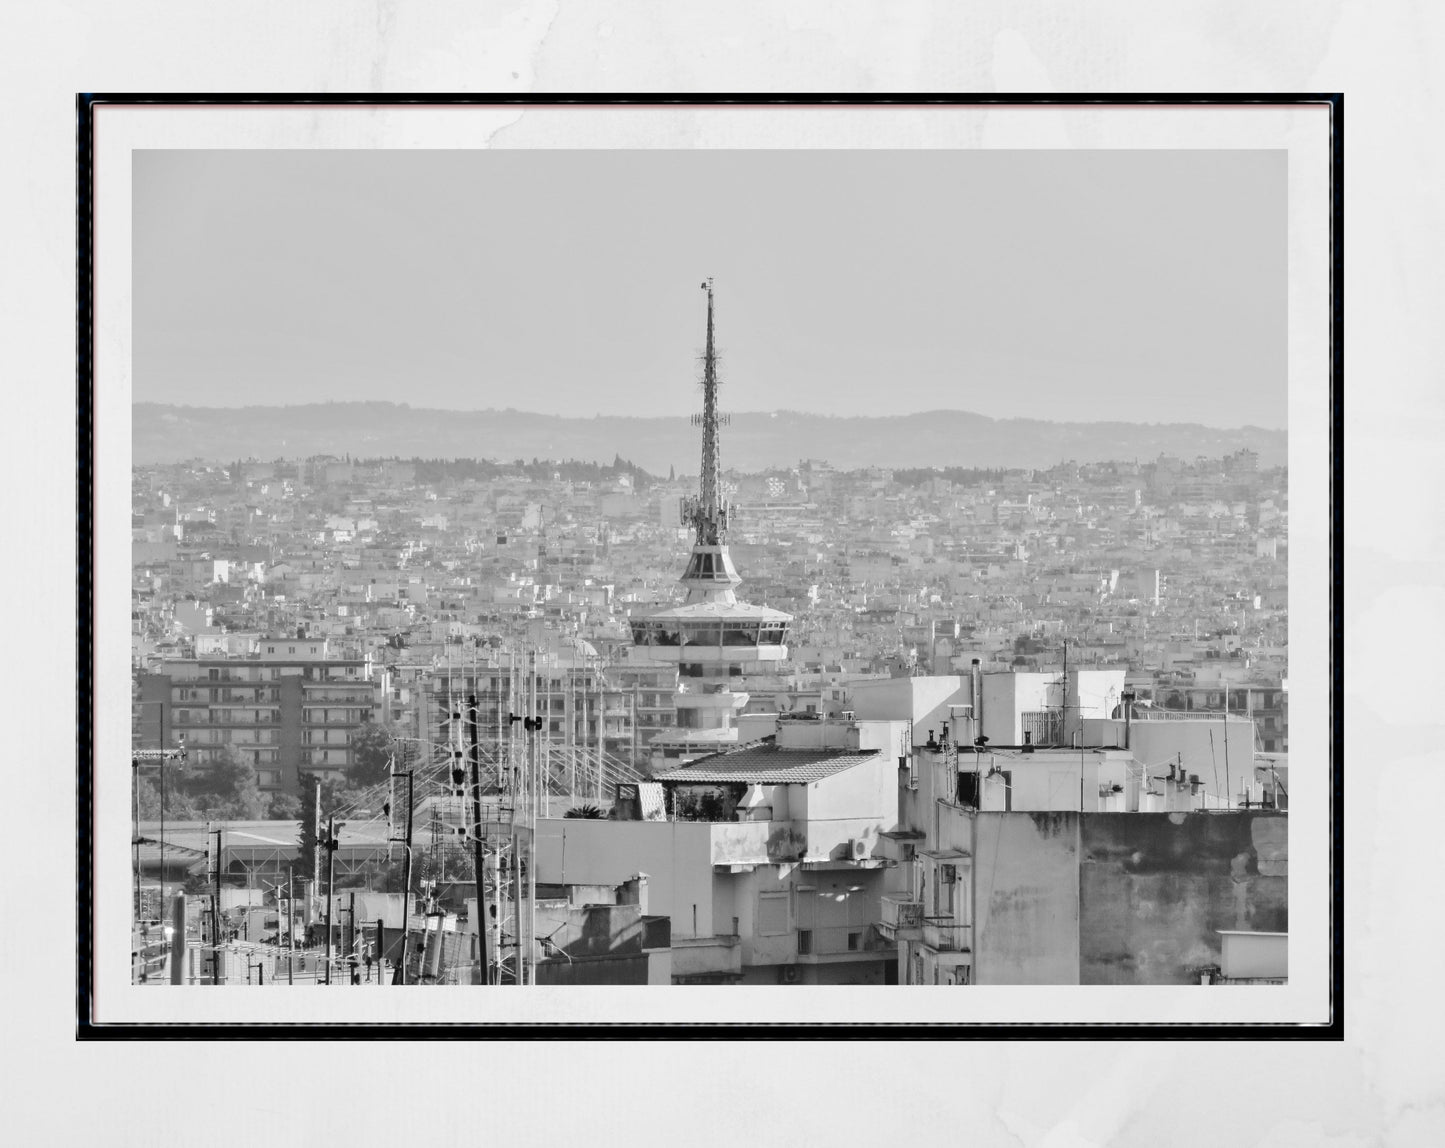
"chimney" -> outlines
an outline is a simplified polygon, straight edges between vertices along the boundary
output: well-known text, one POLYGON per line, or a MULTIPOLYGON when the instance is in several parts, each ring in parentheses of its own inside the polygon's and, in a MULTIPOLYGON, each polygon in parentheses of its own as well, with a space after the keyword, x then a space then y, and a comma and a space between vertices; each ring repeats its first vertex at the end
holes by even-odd
POLYGON ((625 882, 619 890, 619 904, 635 904, 639 906, 639 910, 642 915, 648 915, 648 877, 646 873, 640 872, 625 882))

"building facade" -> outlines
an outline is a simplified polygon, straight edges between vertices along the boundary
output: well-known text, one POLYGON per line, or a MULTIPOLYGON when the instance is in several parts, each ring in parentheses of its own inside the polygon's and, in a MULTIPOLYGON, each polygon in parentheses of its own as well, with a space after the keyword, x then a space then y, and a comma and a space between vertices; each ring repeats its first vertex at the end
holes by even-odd
POLYGON ((162 671, 139 673, 133 728, 139 745, 173 747, 184 741, 192 761, 202 763, 226 752, 255 768, 260 789, 299 794, 313 780, 339 780, 351 762, 351 734, 380 717, 383 682, 369 659, 330 659, 325 640, 262 639, 259 653, 250 657, 179 660, 165 663, 162 671))

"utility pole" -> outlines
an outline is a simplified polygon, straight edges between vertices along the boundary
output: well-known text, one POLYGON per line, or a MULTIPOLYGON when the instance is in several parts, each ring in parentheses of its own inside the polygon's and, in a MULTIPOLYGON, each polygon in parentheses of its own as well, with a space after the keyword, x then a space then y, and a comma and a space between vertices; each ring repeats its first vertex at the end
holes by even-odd
POLYGON ((480 948, 480 967, 483 984, 487 981, 488 958, 487 931, 485 925, 485 876, 480 774, 480 757, 477 696, 473 693, 467 700, 468 752, 470 771, 472 817, 474 829, 473 838, 474 873, 476 888, 477 919, 476 924, 480 948))
POLYGON ((334 815, 329 818, 325 846, 327 855, 326 910, 326 970, 325 983, 330 986, 334 952, 333 935, 334 871, 335 853, 338 847, 336 839, 335 819, 334 815))
POLYGON ((186 924, 186 895, 182 890, 175 895, 172 916, 172 926, 170 960, 170 984, 179 985, 184 984, 184 969, 188 951, 185 928, 186 924))
MULTIPOLYGON (((318 776, 314 781, 314 789, 315 803, 313 809, 313 868, 311 889, 313 894, 320 887, 321 877, 321 816, 320 812, 321 796, 321 782, 318 776)), ((313 920, 311 909, 307 909, 308 926, 313 920)))
POLYGON ((214 830, 216 838, 213 906, 212 911, 213 939, 213 984, 220 985, 225 983, 225 974, 221 935, 221 907, 222 836, 224 828, 218 827, 214 830))
POLYGON ((528 913, 526 963, 528 974, 525 984, 535 983, 535 842, 537 811, 540 794, 538 754, 539 748, 539 734, 543 727, 542 719, 537 715, 539 707, 538 700, 539 679, 537 672, 537 656, 534 650, 533 659, 532 735, 529 740, 529 780, 527 870, 527 895, 528 913))
POLYGON ((159 841, 160 897, 157 907, 157 919, 163 919, 165 908, 165 814, 166 810, 164 768, 168 760, 185 761, 188 755, 183 736, 177 749, 133 750, 132 755, 135 828, 133 843, 133 855, 136 879, 136 916, 139 921, 141 901, 139 850, 140 839, 139 828, 139 769, 141 761, 156 761, 159 767, 160 822, 159 841))
POLYGON ((141 918, 141 885, 139 811, 140 813, 139 792, 139 759, 133 756, 132 761, 133 825, 133 838, 132 842, 134 882, 134 924, 137 929, 141 918))
POLYGON ((294 870, 292 866, 288 865, 288 942, 289 946, 287 963, 288 977, 288 985, 294 984, 294 968, 296 947, 295 938, 296 915, 294 870))
MULTIPOLYGON (((408 939, 409 935, 408 928, 412 871, 413 802, 414 794, 414 770, 396 774, 393 767, 393 777, 405 777, 407 782, 407 811, 404 844, 403 902, 400 951, 395 970, 396 984, 406 985, 406 970, 408 939)), ((383 930, 379 922, 378 929, 378 962, 379 968, 385 951, 381 941, 383 930)))
POLYGON ((502 892, 503 888, 500 840, 497 848, 493 851, 492 860, 494 903, 492 922, 493 938, 492 954, 495 967, 487 970, 488 983, 501 984, 501 956, 502 892))

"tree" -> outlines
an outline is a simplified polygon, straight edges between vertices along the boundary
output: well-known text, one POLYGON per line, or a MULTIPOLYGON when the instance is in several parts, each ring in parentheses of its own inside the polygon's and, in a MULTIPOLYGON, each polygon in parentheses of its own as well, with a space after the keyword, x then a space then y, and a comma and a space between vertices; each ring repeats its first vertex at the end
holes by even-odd
POLYGON ((389 776, 393 742, 392 732, 386 727, 373 723, 366 723, 352 732, 350 740, 351 763, 345 771, 348 785, 357 788, 365 788, 381 784, 389 776))
POLYGON ((314 859, 316 842, 317 794, 316 786, 310 783, 309 779, 305 779, 300 803, 301 811, 298 841, 298 858, 294 868, 294 873, 296 877, 315 878, 314 859))
POLYGON ((268 812, 270 818, 274 820, 297 820, 303 815, 303 804, 300 798, 293 794, 283 792, 271 794, 268 812))
POLYGON ((236 758, 229 749, 224 749, 180 778, 166 797, 167 816, 177 816, 177 809, 182 807, 191 818, 254 820, 263 816, 268 804, 258 785, 255 769, 250 763, 236 758))

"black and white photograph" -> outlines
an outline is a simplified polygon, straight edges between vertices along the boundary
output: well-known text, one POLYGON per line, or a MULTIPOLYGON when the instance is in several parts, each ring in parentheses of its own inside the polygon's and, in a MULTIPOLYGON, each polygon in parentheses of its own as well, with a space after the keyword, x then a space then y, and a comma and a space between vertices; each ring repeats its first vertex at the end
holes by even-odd
MULTIPOLYGON (((1322 435, 1330 420, 1328 102, 1151 110, 1136 147, 1103 126, 1140 108, 850 108, 853 119, 952 120, 966 146, 927 146, 888 126, 790 143, 839 109, 690 109, 718 126, 704 147, 667 146, 667 109, 535 107, 567 140, 494 132, 483 146, 262 146, 265 126, 219 148, 185 139, 232 108, 147 110, 180 126, 96 181, 98 267, 122 244, 104 230, 108 197, 128 251, 128 391, 97 391, 97 418, 125 428, 129 528, 99 557, 126 581, 97 586, 130 638, 97 634, 114 744, 126 703, 108 669, 128 662, 128 775, 107 761, 96 783, 97 978, 127 1020, 285 1023, 301 1008, 356 1022, 566 1023, 583 1006, 599 1021, 1327 1023, 1331 761, 1323 613, 1300 635, 1298 607, 1327 603, 1322 435), (1312 166, 1249 133, 1282 120, 1313 132, 1312 166), (1210 111, 1225 121, 1202 147, 1187 134, 1210 111)), ((455 125, 499 108, 445 108, 455 125)), ((438 111, 384 108, 400 124, 438 111)))
POLYGON ((1413 0, 1066 4, 1043 0, 674 3, 456 0, 190 6, 71 0, 9 7, 0 21, 3 407, 11 745, 5 870, 6 1139, 20 1144, 377 1143, 979 1144, 1004 1148, 1344 1148, 1445 1143, 1437 963, 1445 921, 1432 888, 1445 767, 1433 653, 1445 614, 1445 535, 1433 494, 1445 481, 1441 121, 1445 9, 1413 0))

